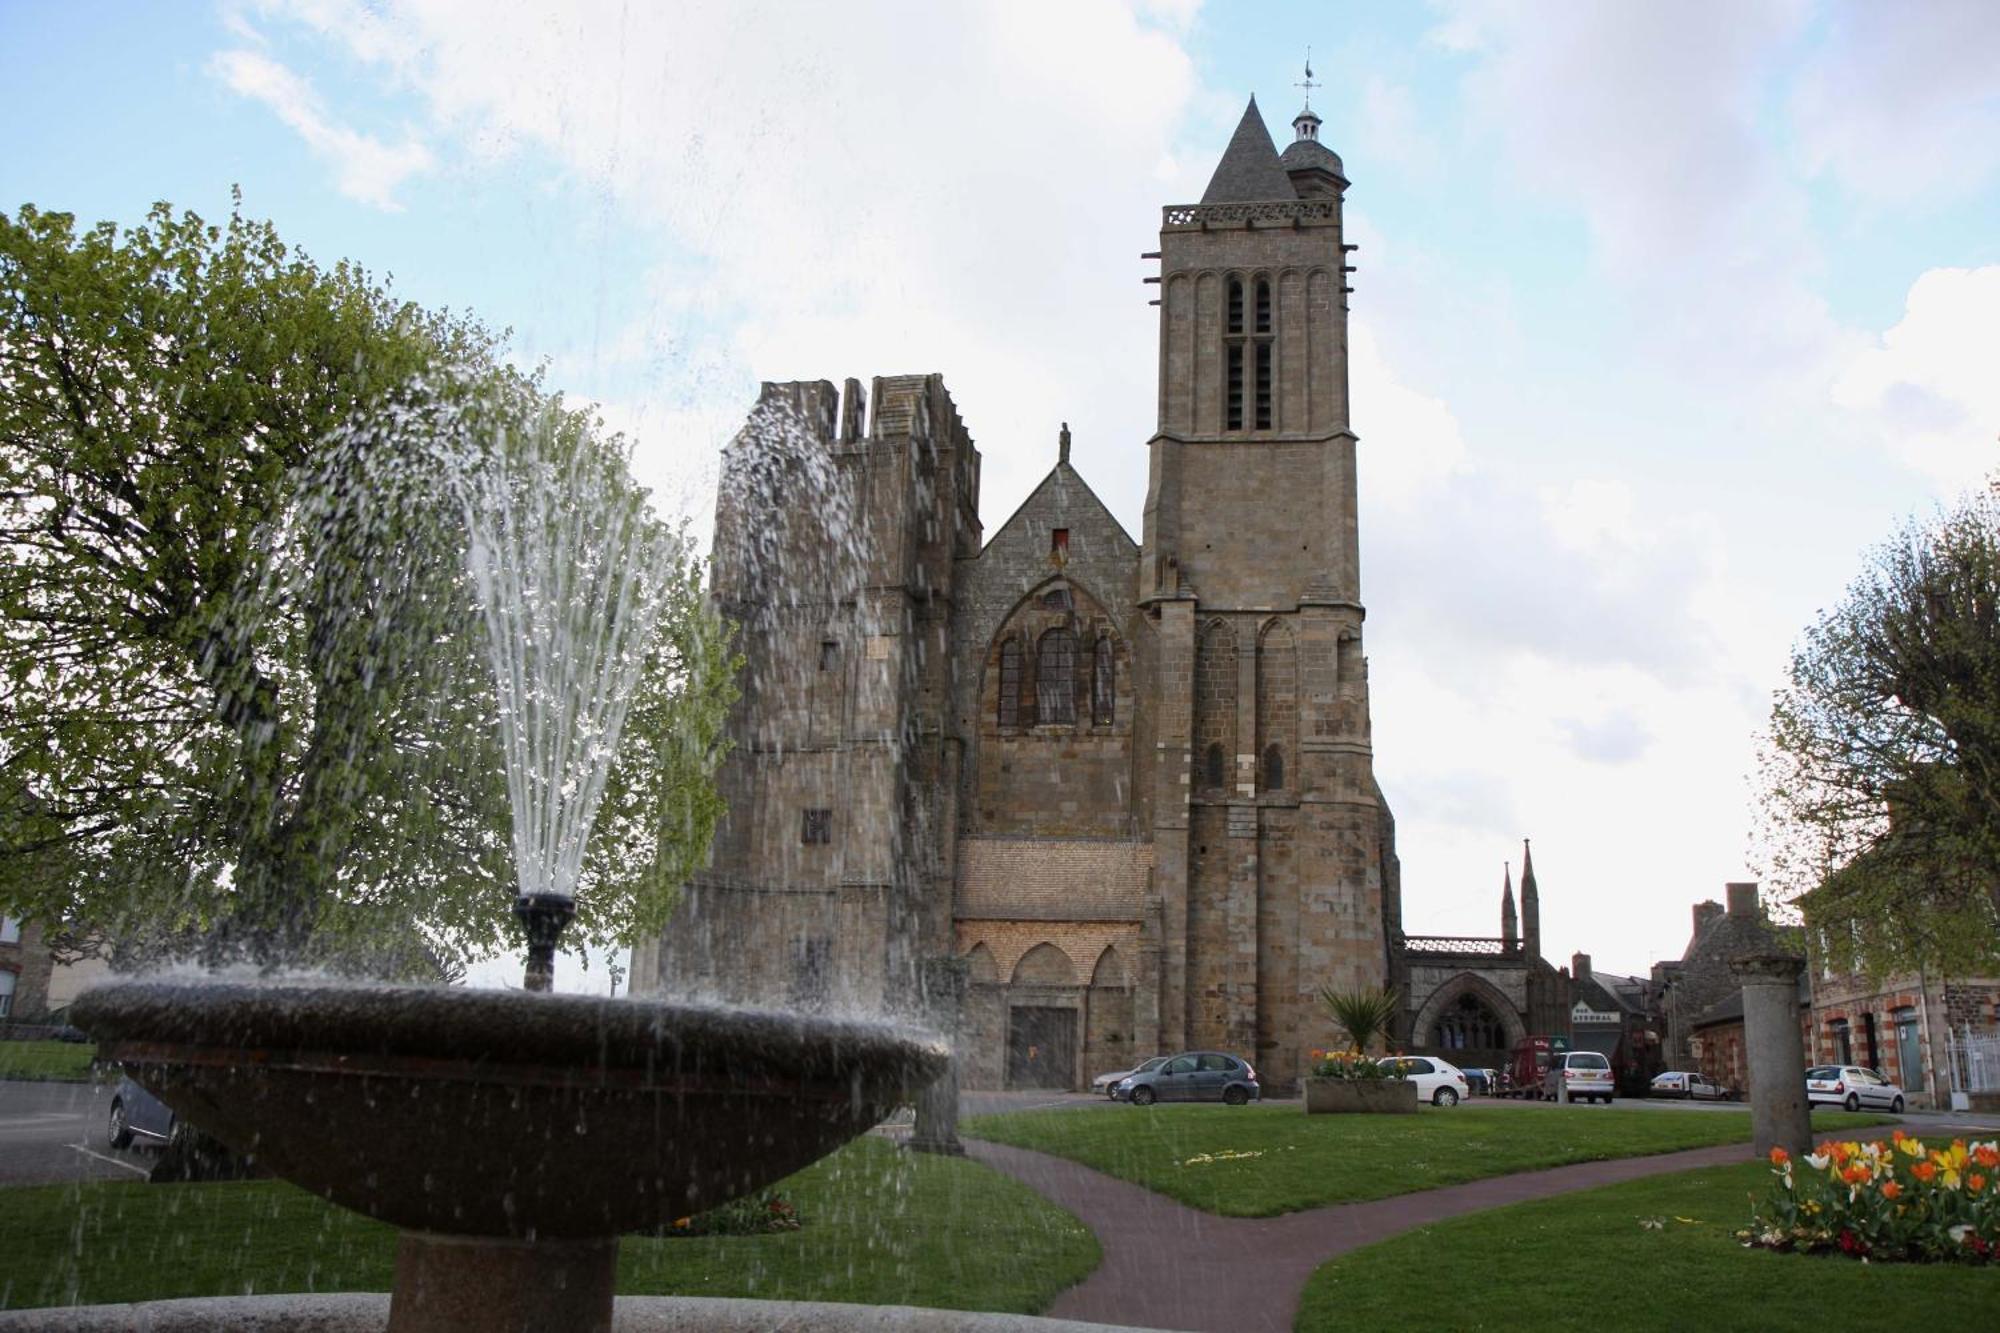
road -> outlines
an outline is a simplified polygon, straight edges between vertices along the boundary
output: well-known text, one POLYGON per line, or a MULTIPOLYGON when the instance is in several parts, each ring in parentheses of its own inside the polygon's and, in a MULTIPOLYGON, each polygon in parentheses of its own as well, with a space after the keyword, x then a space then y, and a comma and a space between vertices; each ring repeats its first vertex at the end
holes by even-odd
POLYGON ((0 1081, 0 1186, 59 1183, 105 1179, 143 1179, 151 1167, 152 1157, 146 1151, 112 1151, 105 1139, 111 1084, 0 1081))

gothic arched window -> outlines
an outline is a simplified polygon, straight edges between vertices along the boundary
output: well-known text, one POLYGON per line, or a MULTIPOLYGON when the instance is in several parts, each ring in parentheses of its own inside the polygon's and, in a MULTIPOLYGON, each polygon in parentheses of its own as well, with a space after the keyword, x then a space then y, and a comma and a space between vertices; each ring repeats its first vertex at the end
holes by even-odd
POLYGON ((1093 651, 1092 682, 1092 721, 1094 725, 1110 725, 1114 720, 1115 696, 1115 663, 1113 647, 1109 636, 1100 634, 1096 640, 1093 651))
POLYGON ((1488 1006, 1472 993, 1462 995, 1439 1016, 1432 1034, 1432 1043, 1435 1047, 1448 1050, 1501 1050, 1506 1046, 1504 1025, 1488 1006))
POLYGON ((1285 773, 1283 752, 1281 747, 1275 743, 1268 746, 1264 753, 1264 788, 1268 791, 1283 791, 1285 786, 1285 773))
POLYGON ((1046 631, 1039 640, 1036 668, 1036 722, 1040 724, 1075 724, 1075 677, 1076 637, 1070 629, 1059 627, 1046 631))
POLYGON ((1020 700, 1022 684, 1022 650, 1018 640, 1010 638, 1001 646, 999 669, 997 723, 1001 728, 1013 728, 1020 724, 1020 700))
POLYGON ((1227 282, 1227 312, 1224 339, 1225 379, 1225 429, 1233 431, 1243 430, 1245 383, 1244 296, 1243 285, 1240 279, 1232 277, 1227 282))

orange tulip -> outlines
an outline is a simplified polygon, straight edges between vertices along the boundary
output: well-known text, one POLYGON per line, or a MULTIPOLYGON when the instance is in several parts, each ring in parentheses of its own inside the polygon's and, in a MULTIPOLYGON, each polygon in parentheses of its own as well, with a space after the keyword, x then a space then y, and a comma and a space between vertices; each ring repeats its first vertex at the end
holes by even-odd
POLYGON ((1881 1191, 1884 1198, 1892 1201, 1899 1196, 1901 1192, 1900 1184, 1893 1180, 1885 1182, 1881 1191))
POLYGON ((1926 1161, 1916 1164, 1912 1169, 1912 1173, 1921 1181, 1928 1183, 1936 1176, 1937 1168, 1932 1162, 1926 1161))
POLYGON ((1985 1186, 1987 1179, 1985 1175, 1976 1172, 1969 1175, 1967 1182, 1969 1189, 1974 1192, 1982 1190, 1985 1186))
POLYGON ((1979 1165, 1989 1168, 2000 1166, 2000 1150, 1992 1144, 1982 1144, 1975 1148, 1972 1153, 1973 1158, 1979 1165))
POLYGON ((1781 1146, 1774 1146, 1769 1152, 1769 1159, 1774 1166, 1783 1166, 1789 1162, 1789 1153, 1781 1146))

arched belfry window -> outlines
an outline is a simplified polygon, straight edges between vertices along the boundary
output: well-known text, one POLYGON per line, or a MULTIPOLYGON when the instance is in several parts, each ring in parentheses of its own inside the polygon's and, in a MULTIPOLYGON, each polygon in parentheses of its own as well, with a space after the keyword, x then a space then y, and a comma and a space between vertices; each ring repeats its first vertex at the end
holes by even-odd
POLYGON ((997 712, 997 724, 1003 728, 1014 728, 1021 724, 1020 709, 1022 685, 1022 648, 1018 639, 1011 637, 1003 643, 1000 651, 997 712))
POLYGON ((1109 635, 1101 634, 1097 637, 1093 650, 1092 677, 1092 724, 1100 727, 1113 724, 1115 707, 1115 662, 1113 646, 1109 635))
POLYGON ((1036 722, 1040 724, 1075 724, 1075 674, 1076 638, 1072 631, 1063 626, 1046 631, 1039 640, 1036 667, 1036 722))
POLYGON ((1229 431, 1241 431, 1244 425, 1245 363, 1246 355, 1243 282, 1232 276, 1227 283, 1227 301, 1224 354, 1225 366, 1225 425, 1229 431))
POLYGON ((1255 337, 1252 342, 1254 401, 1254 427, 1259 430, 1270 430, 1273 424, 1274 356, 1271 291, 1269 280, 1259 278, 1255 285, 1255 337))

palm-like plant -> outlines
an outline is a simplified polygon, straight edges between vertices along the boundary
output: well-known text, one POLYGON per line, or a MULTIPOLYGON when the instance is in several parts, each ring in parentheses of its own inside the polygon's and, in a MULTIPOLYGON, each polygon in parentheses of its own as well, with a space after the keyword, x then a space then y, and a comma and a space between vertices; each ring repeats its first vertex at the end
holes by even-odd
POLYGON ((1395 989, 1387 987, 1342 991, 1329 986, 1321 989, 1320 997, 1334 1020, 1348 1035, 1356 1050, 1366 1053, 1371 1042, 1378 1036, 1387 1036, 1403 1004, 1395 989))

